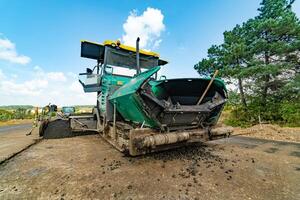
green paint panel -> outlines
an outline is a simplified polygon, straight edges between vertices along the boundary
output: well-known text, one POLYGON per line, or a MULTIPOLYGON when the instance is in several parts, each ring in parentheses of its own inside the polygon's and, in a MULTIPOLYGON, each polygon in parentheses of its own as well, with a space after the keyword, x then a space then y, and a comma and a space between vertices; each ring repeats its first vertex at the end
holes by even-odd
POLYGON ((157 124, 155 120, 151 119, 143 109, 143 106, 137 93, 137 91, 145 81, 149 78, 160 69, 160 67, 156 67, 144 72, 133 78, 126 84, 118 89, 114 93, 109 99, 112 104, 115 104, 118 111, 122 116, 122 117, 128 121, 131 121, 137 123, 143 123, 144 121, 145 125, 147 125, 151 127, 153 127, 157 126, 157 124))
POLYGON ((100 103, 99 107, 100 111, 100 113, 105 113, 106 111, 106 103, 107 97, 117 90, 117 89, 123 85, 127 84, 131 79, 130 77, 119 76, 110 74, 104 74, 101 78, 101 84, 102 92, 98 99, 98 100, 100 103))

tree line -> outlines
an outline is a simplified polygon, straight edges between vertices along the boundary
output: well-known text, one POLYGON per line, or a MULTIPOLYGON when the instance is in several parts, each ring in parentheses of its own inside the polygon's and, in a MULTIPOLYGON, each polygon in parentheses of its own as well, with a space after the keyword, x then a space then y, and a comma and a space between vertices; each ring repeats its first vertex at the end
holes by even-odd
POLYGON ((31 109, 21 108, 23 107, 18 107, 18 108, 14 110, 0 109, 0 121, 6 121, 14 119, 30 119, 34 117, 34 115, 31 111, 31 109))
POLYGON ((263 0, 258 9, 258 16, 252 18, 241 24, 236 25, 232 30, 223 32, 223 43, 219 45, 213 45, 209 48, 207 57, 198 62, 194 67, 200 75, 205 76, 212 74, 214 70, 219 70, 219 76, 229 83, 236 85, 236 90, 229 91, 229 102, 228 107, 233 112, 228 120, 232 125, 255 124, 260 120, 285 124, 289 125, 300 126, 300 30, 300 24, 296 14, 292 11, 292 7, 295 0, 263 0))

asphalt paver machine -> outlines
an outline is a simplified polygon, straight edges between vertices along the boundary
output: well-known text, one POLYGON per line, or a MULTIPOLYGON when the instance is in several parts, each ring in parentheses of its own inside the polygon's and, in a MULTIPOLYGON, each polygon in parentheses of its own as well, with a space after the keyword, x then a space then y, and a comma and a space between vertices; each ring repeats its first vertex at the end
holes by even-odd
POLYGON ((79 74, 79 81, 83 87, 83 90, 88 93, 92 92, 97 94, 97 101, 92 113, 88 116, 69 116, 69 126, 72 131, 94 131, 98 133, 108 142, 120 151, 128 154, 134 156, 167 149, 174 148, 196 142, 202 142, 228 136, 232 130, 215 126, 226 102, 227 94, 225 84, 221 79, 213 77, 205 78, 186 78, 168 79, 164 76, 159 76, 159 70, 169 62, 160 58, 159 54, 139 49, 139 37, 135 47, 127 46, 117 41, 106 41, 102 44, 86 41, 81 41, 81 57, 95 60, 97 64, 92 68, 87 68, 85 73, 79 74), (90 122, 87 126, 87 121, 90 122))

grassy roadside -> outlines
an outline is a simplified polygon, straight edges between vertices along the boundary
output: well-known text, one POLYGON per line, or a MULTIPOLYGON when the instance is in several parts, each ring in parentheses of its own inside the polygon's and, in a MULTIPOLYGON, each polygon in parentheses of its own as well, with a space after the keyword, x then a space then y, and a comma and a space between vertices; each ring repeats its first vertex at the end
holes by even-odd
POLYGON ((32 123, 34 121, 31 119, 22 119, 24 120, 20 119, 13 119, 15 120, 1 121, 0 122, 0 127, 3 126, 13 125, 24 124, 32 123))

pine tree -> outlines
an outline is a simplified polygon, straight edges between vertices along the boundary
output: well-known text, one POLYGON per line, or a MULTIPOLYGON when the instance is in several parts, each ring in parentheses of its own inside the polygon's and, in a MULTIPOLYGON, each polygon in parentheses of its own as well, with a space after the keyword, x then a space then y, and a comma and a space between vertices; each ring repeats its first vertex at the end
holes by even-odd
POLYGON ((277 91, 284 86, 284 84, 296 75, 297 71, 296 70, 297 62, 299 62, 299 55, 296 55, 300 48, 300 28, 299 21, 296 16, 292 11, 291 8, 293 1, 279 0, 263 0, 259 9, 259 16, 252 20, 249 20, 246 25, 250 29, 248 37, 250 37, 252 41, 250 44, 252 54, 255 59, 250 71, 254 71, 255 83, 261 89, 258 91, 261 95, 261 103, 264 108, 267 103, 267 99, 271 91, 277 91))
MULTIPOLYGON (((264 114, 266 119, 273 120, 280 120, 281 117, 280 110, 284 103, 293 104, 293 102, 300 102, 300 85, 299 81, 300 63, 300 25, 299 20, 292 10, 292 5, 295 0, 263 0, 260 5, 259 10, 259 15, 242 24, 235 27, 230 31, 224 31, 224 42, 220 45, 214 45, 208 49, 208 57, 202 60, 194 66, 200 75, 206 75, 219 68, 221 77, 231 80, 236 81, 239 90, 241 103, 246 111, 256 114, 264 114)), ((296 116, 300 117, 299 111, 296 116)))
POLYGON ((249 50, 245 38, 245 34, 247 34, 243 28, 238 25, 231 31, 225 31, 223 35, 224 35, 224 43, 218 46, 214 44, 208 51, 208 58, 201 61, 193 67, 202 75, 206 75, 212 73, 212 71, 217 69, 220 70, 220 74, 221 76, 238 82, 238 87, 240 94, 242 104, 247 107, 246 99, 244 90, 243 85, 243 79, 245 78, 245 74, 241 73, 243 68, 247 67, 247 60, 249 60, 249 50))

